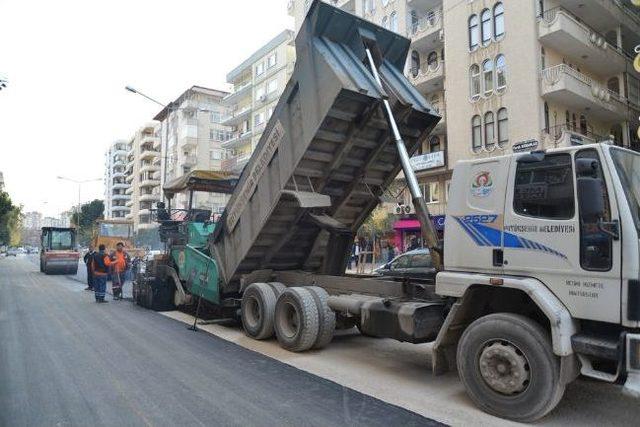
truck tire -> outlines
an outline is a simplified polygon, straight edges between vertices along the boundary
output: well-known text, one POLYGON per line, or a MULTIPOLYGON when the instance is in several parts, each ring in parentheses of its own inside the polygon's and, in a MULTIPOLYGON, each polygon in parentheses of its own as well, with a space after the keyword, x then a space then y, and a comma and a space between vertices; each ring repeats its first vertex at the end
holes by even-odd
POLYGON ((275 330, 278 341, 282 347, 290 351, 299 352, 310 349, 314 344, 318 338, 319 326, 319 318, 317 306, 313 296, 310 291, 302 287, 288 287, 280 296, 277 301, 275 311, 275 330))
POLYGON ((287 287, 283 283, 279 282, 267 282, 268 284, 273 290, 276 296, 276 299, 282 294, 287 287))
POLYGON ((334 311, 329 307, 327 302, 329 295, 324 288, 316 286, 308 286, 304 287, 313 295, 319 315, 319 329, 318 336, 312 348, 317 349, 323 348, 331 342, 336 325, 336 317, 334 311))
POLYGON ((565 386, 560 381, 560 365, 558 357, 554 355, 548 333, 537 323, 524 316, 510 313, 496 313, 479 318, 466 328, 458 344, 457 351, 457 364, 459 376, 469 396, 484 411, 500 417, 521 422, 532 422, 541 418, 555 407, 563 395, 565 386))
POLYGON ((242 297, 241 306, 241 315, 243 327, 246 334, 250 337, 259 340, 267 339, 273 336, 274 332, 274 316, 277 297, 276 292, 268 283, 253 283, 245 289, 242 297))

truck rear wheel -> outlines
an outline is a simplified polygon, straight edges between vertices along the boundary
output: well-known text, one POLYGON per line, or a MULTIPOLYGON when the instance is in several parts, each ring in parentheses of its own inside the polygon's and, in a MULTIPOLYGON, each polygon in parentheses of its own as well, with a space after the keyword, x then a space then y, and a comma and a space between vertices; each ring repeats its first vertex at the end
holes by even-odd
POLYGON ((268 282, 268 285, 273 289, 277 299, 284 291, 286 289, 286 285, 280 282, 268 282))
POLYGON ((277 301, 275 311, 275 330, 277 338, 281 346, 290 351, 298 352, 307 350, 315 344, 318 337, 319 329, 319 316, 317 307, 313 296, 310 291, 302 287, 289 287, 280 296, 277 301))
POLYGON ((323 348, 331 342, 336 325, 336 318, 335 314, 328 305, 327 301, 329 296, 325 289, 317 286, 309 286, 304 288, 312 293, 315 301, 319 316, 319 328, 318 337, 313 346, 314 349, 318 349, 323 348))
POLYGON ((274 333, 274 315, 277 297, 276 290, 266 283, 253 283, 246 288, 242 296, 241 307, 242 324, 246 334, 255 339, 262 340, 272 337, 274 333))
POLYGON ((479 318, 466 328, 458 344, 457 351, 457 363, 459 375, 471 399, 483 410, 497 416, 521 422, 531 422, 541 418, 555 407, 564 393, 564 386, 560 381, 560 366, 558 357, 553 354, 549 336, 539 324, 524 316, 508 313, 496 313, 479 318))

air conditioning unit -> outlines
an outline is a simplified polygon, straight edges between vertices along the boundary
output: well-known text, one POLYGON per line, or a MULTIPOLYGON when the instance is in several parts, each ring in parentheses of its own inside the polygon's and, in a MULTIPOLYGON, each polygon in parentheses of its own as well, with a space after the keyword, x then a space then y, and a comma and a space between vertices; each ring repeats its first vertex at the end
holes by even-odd
POLYGON ((259 101, 261 102, 265 102, 267 98, 267 96, 265 95, 263 95, 259 97, 259 101))
POLYGON ((412 205, 406 205, 403 203, 398 203, 395 207, 394 209, 394 213, 398 215, 406 215, 414 213, 414 210, 412 205))

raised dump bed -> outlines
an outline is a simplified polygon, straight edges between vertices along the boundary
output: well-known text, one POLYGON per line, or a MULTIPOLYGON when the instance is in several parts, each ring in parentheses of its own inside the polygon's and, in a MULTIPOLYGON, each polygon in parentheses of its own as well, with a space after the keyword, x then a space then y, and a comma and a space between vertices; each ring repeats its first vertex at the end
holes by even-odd
POLYGON ((440 119, 402 73, 410 43, 408 39, 321 2, 314 1, 296 39, 297 60, 294 71, 260 140, 237 185, 221 221, 210 241, 210 251, 215 256, 222 281, 222 293, 229 295, 239 290, 241 276, 259 270, 302 270, 319 274, 339 275, 344 274, 354 234, 379 202, 379 196, 401 170, 401 164, 390 127, 381 107, 384 99, 388 99, 409 155, 416 151, 440 119), (375 59, 384 90, 379 87, 368 65, 366 47, 375 59))

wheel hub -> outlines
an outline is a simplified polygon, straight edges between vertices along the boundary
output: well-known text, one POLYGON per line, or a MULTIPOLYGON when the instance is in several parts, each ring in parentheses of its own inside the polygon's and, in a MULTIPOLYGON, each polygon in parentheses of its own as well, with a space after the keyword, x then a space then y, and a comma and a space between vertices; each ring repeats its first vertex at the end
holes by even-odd
POLYGON ((502 394, 511 395, 519 393, 526 389, 530 380, 530 369, 528 361, 523 353, 513 344, 507 341, 491 342, 483 348, 479 360, 480 373, 486 384, 492 389, 502 394))

